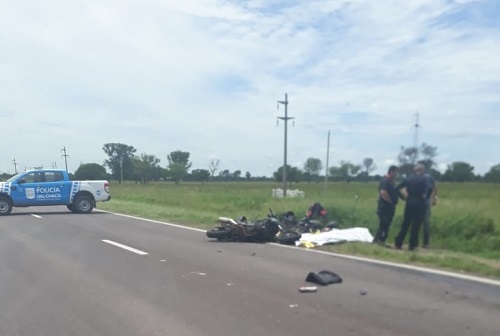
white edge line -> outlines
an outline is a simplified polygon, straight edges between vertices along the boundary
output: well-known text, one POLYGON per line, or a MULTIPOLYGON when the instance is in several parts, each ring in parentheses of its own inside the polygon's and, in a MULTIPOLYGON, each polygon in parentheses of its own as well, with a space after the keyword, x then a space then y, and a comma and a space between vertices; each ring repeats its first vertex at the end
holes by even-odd
POLYGON ((425 273, 451 277, 459 279, 473 281, 496 286, 500 286, 500 281, 492 279, 463 274, 423 267, 410 265, 391 262, 372 259, 361 257, 354 256, 319 250, 309 249, 292 246, 283 245, 274 243, 270 243, 272 245, 284 248, 296 249, 309 252, 333 256, 340 258, 359 261, 373 264, 387 266, 421 272, 425 273))
MULTIPOLYGON (((486 284, 500 287, 500 281, 492 279, 463 274, 417 266, 408 265, 404 264, 385 261, 336 253, 332 252, 310 249, 309 249, 272 243, 270 244, 282 248, 287 248, 333 256, 340 258, 359 261, 373 264, 393 267, 403 269, 444 276, 486 284)), ((206 232, 206 230, 199 229, 181 225, 133 216, 95 209, 98 211, 125 217, 159 224, 179 228, 201 232, 206 232)))
POLYGON ((39 219, 42 219, 44 217, 34 214, 30 214, 31 216, 39 219))
POLYGON ((135 216, 117 213, 95 209, 95 211, 97 211, 111 214, 128 218, 135 219, 148 222, 164 225, 169 226, 185 229, 200 232, 206 232, 206 230, 195 228, 190 227, 172 223, 164 222, 156 220, 148 219, 135 216))
POLYGON ((109 240, 101 240, 104 242, 121 248, 135 253, 141 255, 146 255, 149 253, 130 247, 125 245, 109 240))

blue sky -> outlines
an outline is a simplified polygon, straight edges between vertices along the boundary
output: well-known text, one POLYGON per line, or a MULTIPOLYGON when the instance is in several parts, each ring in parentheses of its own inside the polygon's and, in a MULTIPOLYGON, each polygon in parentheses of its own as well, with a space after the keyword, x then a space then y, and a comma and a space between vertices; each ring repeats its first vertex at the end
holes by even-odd
POLYGON ((500 138, 500 1, 475 0, 386 0, 284 1, 262 0, 232 1, 212 0, 154 1, 115 0, 74 2, 60 0, 34 1, 0 1, 0 122, 3 140, 0 153, 0 172, 13 172, 12 159, 16 159, 20 168, 64 166, 60 148, 66 147, 69 155, 68 168, 73 172, 80 163, 103 162, 106 158, 101 146, 109 142, 119 142, 134 146, 138 153, 155 154, 166 166, 168 153, 178 149, 190 152, 194 169, 207 169, 212 158, 220 159, 220 169, 250 171, 253 176, 270 175, 283 163, 283 125, 276 126, 276 119, 284 113, 283 107, 277 110, 276 101, 289 97, 289 115, 295 117, 295 125, 289 128, 288 163, 301 168, 308 157, 320 158, 325 164, 327 133, 331 130, 330 166, 344 160, 359 163, 368 156, 374 159, 380 173, 396 160, 400 147, 413 145, 413 116, 419 112, 421 124, 419 140, 438 147, 437 161, 440 169, 455 161, 467 161, 481 174, 500 161, 498 150, 500 138))

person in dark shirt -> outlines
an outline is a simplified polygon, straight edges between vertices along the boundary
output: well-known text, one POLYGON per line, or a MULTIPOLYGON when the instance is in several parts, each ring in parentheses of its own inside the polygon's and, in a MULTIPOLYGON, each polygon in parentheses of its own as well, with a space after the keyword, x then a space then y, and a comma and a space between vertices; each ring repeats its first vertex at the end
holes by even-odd
POLYGON ((404 214, 404 219, 400 231, 395 240, 395 246, 397 249, 401 249, 408 230, 411 225, 409 244, 409 250, 415 250, 418 246, 418 238, 419 230, 425 215, 426 209, 426 201, 428 190, 428 180, 424 175, 425 167, 421 164, 417 164, 414 169, 415 175, 404 181, 395 188, 399 190, 406 187, 406 202, 404 214))
POLYGON ((378 188, 379 194, 377 210, 377 214, 379 219, 379 225, 373 242, 381 245, 385 244, 388 234, 394 215, 399 196, 399 190, 396 190, 395 181, 397 177, 397 172, 398 168, 395 166, 390 166, 387 173, 380 182, 378 188))

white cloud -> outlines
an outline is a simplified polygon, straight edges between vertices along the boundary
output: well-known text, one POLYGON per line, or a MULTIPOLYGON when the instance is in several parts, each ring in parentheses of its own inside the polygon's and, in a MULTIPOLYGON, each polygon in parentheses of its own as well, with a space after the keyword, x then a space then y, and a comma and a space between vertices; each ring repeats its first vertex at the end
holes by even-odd
POLYGON ((439 161, 467 160, 486 171, 497 146, 483 146, 487 142, 498 142, 500 95, 499 26, 469 22, 465 13, 471 8, 483 15, 498 15, 479 11, 484 2, 435 0, 389 1, 249 1, 195 0, 172 2, 152 1, 87 1, 79 4, 53 0, 44 2, 0 3, 0 121, 4 136, 14 145, 2 147, 0 171, 13 171, 12 157, 27 166, 61 162, 59 149, 66 145, 70 153, 70 169, 74 170, 80 161, 104 161, 102 145, 107 142, 122 142, 159 157, 166 165, 166 154, 177 149, 190 151, 194 168, 208 168, 209 157, 216 155, 221 161, 220 168, 231 167, 257 175, 269 175, 282 163, 283 126, 275 126, 276 117, 283 115, 283 109, 276 111, 276 103, 287 91, 290 101, 290 115, 296 118, 295 126, 289 129, 289 162, 302 163, 309 157, 325 158, 327 131, 332 129, 333 164, 342 159, 360 163, 366 155, 375 158, 381 172, 390 157, 396 158, 400 146, 412 144, 412 114, 420 111, 422 126, 421 139, 438 147, 439 161))

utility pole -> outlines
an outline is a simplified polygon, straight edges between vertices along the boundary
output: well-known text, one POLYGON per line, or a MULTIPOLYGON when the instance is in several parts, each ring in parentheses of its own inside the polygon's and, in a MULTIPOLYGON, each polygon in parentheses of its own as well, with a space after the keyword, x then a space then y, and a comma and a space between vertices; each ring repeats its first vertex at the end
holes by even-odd
POLYGON ((122 184, 123 180, 123 156, 120 156, 120 184, 122 184))
POLYGON ((13 162, 12 160, 15 170, 15 174, 17 174, 17 169, 18 163, 17 163, 15 158, 14 157, 13 162))
POLYGON ((414 140, 415 158, 415 164, 418 160, 418 151, 419 153, 418 146, 418 140, 420 124, 420 116, 418 112, 417 112, 414 117, 415 117, 415 121, 414 128, 415 128, 414 133, 414 140))
POLYGON ((325 177, 325 192, 327 189, 328 177, 329 171, 328 173, 329 165, 329 157, 330 139, 330 131, 331 133, 330 129, 328 132, 327 143, 327 151, 326 160, 325 177))
POLYGON ((287 93, 285 93, 285 100, 283 101, 278 101, 278 110, 279 108, 279 104, 283 104, 285 107, 285 116, 283 117, 278 117, 279 120, 284 120, 284 155, 283 176, 283 197, 286 197, 287 193, 287 126, 288 120, 291 120, 295 118, 291 117, 288 117, 288 104, 287 93))
POLYGON ((67 155, 66 149, 64 146, 62 150, 61 148, 62 156, 63 158, 64 156, 65 162, 66 171, 68 172, 67 159, 68 156, 69 158, 69 155, 67 155))

